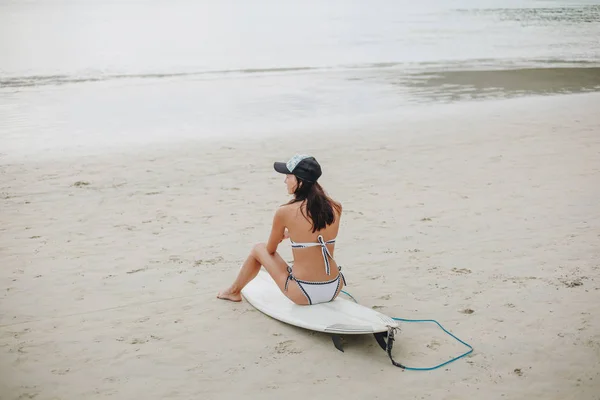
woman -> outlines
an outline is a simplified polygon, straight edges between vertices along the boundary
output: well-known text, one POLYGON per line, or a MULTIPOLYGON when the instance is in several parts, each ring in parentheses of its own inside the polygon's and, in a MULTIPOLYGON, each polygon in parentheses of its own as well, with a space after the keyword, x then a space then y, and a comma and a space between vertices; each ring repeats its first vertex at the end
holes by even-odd
POLYGON ((256 276, 263 265, 282 291, 290 300, 299 305, 307 305, 328 302, 336 298, 345 283, 341 270, 333 258, 334 244, 339 228, 342 206, 327 196, 317 180, 322 174, 320 165, 313 156, 295 155, 287 163, 275 162, 274 169, 278 172, 286 175, 285 182, 287 186, 288 194, 293 194, 293 199, 276 210, 274 217, 272 227, 268 242, 255 245, 250 254, 242 266, 236 279, 228 289, 218 293, 217 298, 241 302, 241 290, 256 276), (293 267, 289 266, 276 251, 279 243, 286 238, 290 238, 294 260, 293 267))

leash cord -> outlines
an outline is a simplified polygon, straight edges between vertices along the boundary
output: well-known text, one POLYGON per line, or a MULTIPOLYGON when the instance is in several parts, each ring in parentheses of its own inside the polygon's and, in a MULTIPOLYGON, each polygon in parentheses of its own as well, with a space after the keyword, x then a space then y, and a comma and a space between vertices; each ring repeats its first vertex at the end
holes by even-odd
MULTIPOLYGON (((438 365, 431 367, 420 368, 416 367, 407 367, 394 361, 391 355, 391 350, 394 339, 393 331, 388 334, 388 347, 387 352, 391 360, 394 365, 407 370, 420 371, 429 371, 437 369, 457 360, 464 357, 473 352, 473 347, 457 337, 446 329, 437 321, 432 319, 408 319, 392 317, 393 320, 404 322, 429 322, 437 324, 444 332, 462 344, 469 348, 467 352, 438 365)), ((349 297, 356 303, 359 303, 353 296, 345 291, 340 291, 349 297)))

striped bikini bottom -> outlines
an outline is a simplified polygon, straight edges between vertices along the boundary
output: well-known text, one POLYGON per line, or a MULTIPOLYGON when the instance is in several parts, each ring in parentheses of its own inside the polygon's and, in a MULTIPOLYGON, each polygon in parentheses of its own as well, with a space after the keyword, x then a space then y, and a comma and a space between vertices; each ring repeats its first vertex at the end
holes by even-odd
POLYGON ((341 271, 341 267, 338 266, 339 273, 337 277, 328 281, 308 281, 297 279, 293 274, 291 266, 288 266, 288 276, 286 280, 285 289, 287 291, 289 281, 292 280, 297 282, 299 287, 306 297, 310 305, 328 302, 334 300, 342 282, 345 287, 346 285, 346 281, 341 271))

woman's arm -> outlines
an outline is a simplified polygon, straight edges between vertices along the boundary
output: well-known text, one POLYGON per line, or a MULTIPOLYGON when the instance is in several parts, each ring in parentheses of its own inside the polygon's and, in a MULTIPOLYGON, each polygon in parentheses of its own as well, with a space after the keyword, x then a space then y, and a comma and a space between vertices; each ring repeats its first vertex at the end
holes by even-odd
POLYGON ((269 254, 273 255, 276 251, 279 243, 285 238, 285 228, 284 209, 279 207, 275 213, 273 220, 271 232, 267 243, 266 248, 269 254))

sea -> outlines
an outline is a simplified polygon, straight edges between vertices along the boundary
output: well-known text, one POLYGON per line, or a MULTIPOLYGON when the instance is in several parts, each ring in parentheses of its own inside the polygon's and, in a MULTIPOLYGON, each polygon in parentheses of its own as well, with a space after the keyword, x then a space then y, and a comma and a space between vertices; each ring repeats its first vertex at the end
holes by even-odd
POLYGON ((68 150, 77 151, 164 142, 262 138, 304 128, 326 133, 330 126, 356 125, 364 121, 393 121, 394 117, 418 112, 422 115, 458 103, 600 91, 600 0, 213 0, 0 0, 0 156, 35 157, 68 150))

